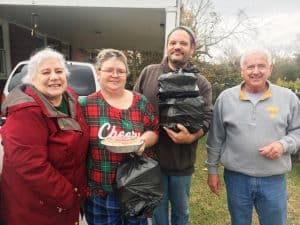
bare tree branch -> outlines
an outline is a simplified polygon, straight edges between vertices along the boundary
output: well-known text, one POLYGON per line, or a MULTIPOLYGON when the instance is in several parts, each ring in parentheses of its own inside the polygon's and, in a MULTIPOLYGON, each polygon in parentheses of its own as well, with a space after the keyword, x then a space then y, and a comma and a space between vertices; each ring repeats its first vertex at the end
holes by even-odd
POLYGON ((230 26, 225 28, 225 22, 219 14, 215 11, 214 6, 211 0, 184 0, 181 9, 181 24, 188 26, 194 31, 197 37, 197 43, 196 56, 203 55, 203 54, 212 57, 212 56, 209 52, 210 48, 228 39, 233 37, 246 36, 256 32, 256 28, 254 23, 252 23, 250 19, 247 15, 243 9, 238 11, 234 22, 230 26))

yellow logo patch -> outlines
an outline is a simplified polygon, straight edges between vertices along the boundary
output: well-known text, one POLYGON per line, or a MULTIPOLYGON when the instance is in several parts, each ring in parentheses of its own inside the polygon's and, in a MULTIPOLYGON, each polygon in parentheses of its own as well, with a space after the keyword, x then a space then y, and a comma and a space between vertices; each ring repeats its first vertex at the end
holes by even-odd
POLYGON ((272 118, 273 120, 276 116, 279 110, 277 107, 273 106, 269 106, 268 108, 267 106, 267 111, 269 112, 271 120, 272 118))

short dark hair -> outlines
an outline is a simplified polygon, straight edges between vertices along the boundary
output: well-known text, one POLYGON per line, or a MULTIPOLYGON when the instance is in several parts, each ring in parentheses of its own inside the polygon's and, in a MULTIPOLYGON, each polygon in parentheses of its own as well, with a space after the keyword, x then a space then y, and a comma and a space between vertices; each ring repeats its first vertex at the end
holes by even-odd
POLYGON ((193 31, 193 30, 186 26, 177 26, 179 27, 175 27, 173 30, 172 29, 169 33, 167 37, 167 43, 169 40, 170 35, 176 31, 177 30, 183 30, 188 33, 188 34, 190 37, 191 45, 192 43, 195 47, 196 45, 196 37, 194 32, 193 31))

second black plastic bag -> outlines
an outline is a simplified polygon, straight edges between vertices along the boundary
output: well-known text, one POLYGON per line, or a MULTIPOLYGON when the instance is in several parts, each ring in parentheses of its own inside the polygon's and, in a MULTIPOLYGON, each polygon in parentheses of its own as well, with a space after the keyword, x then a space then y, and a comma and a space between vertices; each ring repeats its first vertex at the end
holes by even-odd
POLYGON ((159 165, 157 161, 147 156, 147 158, 135 155, 131 155, 123 164, 118 167, 117 172, 117 195, 119 200, 121 211, 124 216, 128 216, 145 217, 151 215, 155 207, 159 204, 161 200, 163 195, 162 176, 161 171, 159 165))
POLYGON ((197 83, 198 78, 196 74, 182 71, 183 70, 179 70, 179 71, 163 74, 158 78, 159 84, 159 90, 158 94, 159 100, 159 109, 160 127, 167 127, 177 132, 178 132, 177 123, 181 124, 187 128, 189 132, 194 133, 203 127, 203 109, 204 101, 203 97, 199 95, 199 89, 197 83))

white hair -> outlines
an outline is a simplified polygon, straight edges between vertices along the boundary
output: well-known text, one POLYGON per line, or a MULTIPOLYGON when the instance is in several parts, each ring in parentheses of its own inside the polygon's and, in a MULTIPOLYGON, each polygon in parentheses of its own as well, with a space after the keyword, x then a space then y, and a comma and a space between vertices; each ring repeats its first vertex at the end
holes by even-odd
POLYGON ((249 49, 245 51, 242 55, 240 59, 240 67, 242 68, 244 65, 246 57, 252 54, 256 53, 260 53, 266 56, 268 64, 271 65, 272 63, 272 59, 271 55, 269 51, 263 48, 251 48, 253 49, 249 49))
POLYGON ((22 83, 27 83, 31 84, 32 82, 33 77, 37 74, 38 67, 41 62, 46 59, 52 58, 56 59, 60 62, 64 69, 67 77, 68 75, 69 77, 69 71, 66 65, 66 61, 63 55, 57 51, 51 48, 47 47, 47 48, 41 50, 36 53, 32 56, 30 58, 28 62, 28 66, 27 73, 22 80, 24 82, 22 83))

